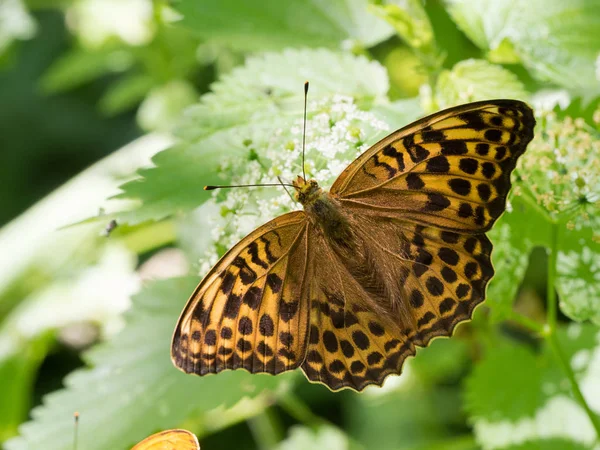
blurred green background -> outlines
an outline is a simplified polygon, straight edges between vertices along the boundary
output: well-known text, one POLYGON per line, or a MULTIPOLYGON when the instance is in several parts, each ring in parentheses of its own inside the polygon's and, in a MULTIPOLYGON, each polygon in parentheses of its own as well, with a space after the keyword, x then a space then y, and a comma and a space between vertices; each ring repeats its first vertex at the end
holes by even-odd
POLYGON ((600 63, 600 0, 428 0, 267 0, 0 0, 0 181, 0 396, 0 441, 7 450, 73 448, 73 412, 80 411, 79 450, 128 448, 150 433, 182 426, 198 434, 202 448, 295 449, 595 449, 600 443, 600 63), (439 339, 408 362, 401 377, 390 377, 382 389, 333 393, 295 373, 274 377, 232 372, 201 378, 180 374, 168 360, 171 332, 187 297, 217 257, 247 230, 286 210, 270 190, 209 195, 202 189, 205 184, 267 180, 278 174, 290 178, 298 166, 303 83, 310 79, 308 152, 309 170, 327 184, 366 145, 419 117, 453 105, 490 98, 517 98, 531 103, 537 115, 536 137, 517 169, 508 209, 493 229, 495 277, 472 323, 461 325, 452 339, 439 339), (344 148, 329 162, 322 152, 344 148), (119 225, 106 237, 111 219, 119 225))

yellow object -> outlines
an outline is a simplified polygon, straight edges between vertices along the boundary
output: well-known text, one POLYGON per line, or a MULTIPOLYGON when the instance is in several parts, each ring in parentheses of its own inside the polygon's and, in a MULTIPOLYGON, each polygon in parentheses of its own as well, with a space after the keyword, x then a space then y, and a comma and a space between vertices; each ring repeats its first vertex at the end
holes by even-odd
POLYGON ((192 433, 186 430, 180 429, 173 429, 160 432, 148 437, 133 447, 132 450, 200 450, 200 446, 197 437, 192 433))

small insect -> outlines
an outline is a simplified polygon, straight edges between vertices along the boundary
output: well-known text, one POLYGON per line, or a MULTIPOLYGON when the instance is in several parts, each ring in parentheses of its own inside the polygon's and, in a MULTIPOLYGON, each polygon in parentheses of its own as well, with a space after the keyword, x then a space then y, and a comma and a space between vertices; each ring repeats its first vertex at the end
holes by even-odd
MULTIPOLYGON (((513 168, 533 137, 535 122, 531 108, 518 100, 491 100, 466 104, 435 113, 390 134, 361 155, 342 172, 328 192, 303 173, 291 185, 304 210, 287 213, 256 229, 228 251, 201 281, 182 312, 174 332, 171 354, 175 366, 187 373, 202 375, 235 369, 276 374, 300 367, 311 382, 323 383, 332 390, 347 388, 359 391, 372 384, 380 386, 389 374, 400 374, 404 360, 437 336, 451 336, 457 324, 471 318, 474 308, 484 300, 486 287, 494 273, 490 258, 492 245, 485 234, 504 211, 513 168)), ((305 87, 305 124, 308 83, 305 87)))
POLYGON ((108 237, 109 237, 112 232, 118 225, 117 221, 114 219, 112 219, 106 226, 102 233, 103 236, 108 237))

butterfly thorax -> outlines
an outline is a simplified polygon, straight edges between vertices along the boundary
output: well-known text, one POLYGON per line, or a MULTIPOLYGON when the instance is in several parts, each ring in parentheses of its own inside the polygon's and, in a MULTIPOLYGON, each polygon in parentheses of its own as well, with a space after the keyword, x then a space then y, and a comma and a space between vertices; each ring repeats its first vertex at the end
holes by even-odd
POLYGON ((296 190, 296 198, 303 206, 311 221, 320 228, 326 238, 343 247, 352 247, 352 234, 350 225, 341 212, 339 203, 327 192, 322 189, 315 180, 306 180, 299 176, 293 181, 293 185, 296 190))

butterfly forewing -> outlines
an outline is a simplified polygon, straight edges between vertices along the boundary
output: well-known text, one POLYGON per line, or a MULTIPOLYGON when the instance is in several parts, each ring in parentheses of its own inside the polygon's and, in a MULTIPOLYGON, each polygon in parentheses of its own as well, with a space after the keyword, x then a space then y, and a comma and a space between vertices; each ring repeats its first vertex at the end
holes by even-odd
POLYGON ((132 450, 199 450, 200 448, 197 437, 192 433, 186 430, 180 429, 174 429, 157 433, 143 440, 133 447, 132 450))
POLYGON ((176 327, 172 345, 172 358, 176 366, 185 372, 199 374, 216 373, 223 370, 243 368, 251 372, 279 373, 299 366, 305 354, 308 323, 308 301, 303 298, 303 286, 306 281, 308 246, 306 233, 307 221, 304 212, 297 211, 279 217, 259 228, 241 241, 223 257, 199 285, 186 306, 176 327))
POLYGON ((379 215, 466 232, 480 232, 488 230, 503 211, 510 186, 510 174, 533 135, 534 120, 531 109, 522 102, 510 100, 496 100, 459 106, 430 116, 392 134, 368 150, 346 169, 333 185, 331 191, 347 208, 362 209, 363 214, 379 215))

